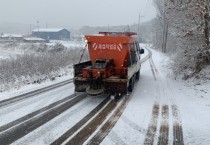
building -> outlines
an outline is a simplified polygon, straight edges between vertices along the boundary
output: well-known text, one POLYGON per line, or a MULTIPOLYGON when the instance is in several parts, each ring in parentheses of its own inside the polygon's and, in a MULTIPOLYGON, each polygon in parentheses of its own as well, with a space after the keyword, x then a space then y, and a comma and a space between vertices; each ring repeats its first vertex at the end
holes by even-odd
POLYGON ((19 42, 23 40, 23 35, 21 34, 2 34, 4 33, 0 34, 0 41, 9 42, 15 42, 13 41, 18 42, 19 42))
POLYGON ((70 40, 70 32, 67 30, 63 28, 38 28, 40 29, 36 29, 32 31, 32 35, 36 37, 37 37, 47 40, 70 40))
POLYGON ((31 37, 25 37, 24 39, 23 37, 23 42, 28 43, 45 43, 48 41, 46 40, 41 38, 31 37))

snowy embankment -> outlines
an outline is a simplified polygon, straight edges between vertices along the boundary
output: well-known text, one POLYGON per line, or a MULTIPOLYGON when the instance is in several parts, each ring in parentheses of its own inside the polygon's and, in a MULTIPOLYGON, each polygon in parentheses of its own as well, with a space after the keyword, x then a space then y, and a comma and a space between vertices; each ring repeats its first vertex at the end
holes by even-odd
POLYGON ((8 99, 13 97, 16 96, 28 93, 29 92, 31 92, 45 87, 49 87, 48 86, 56 84, 70 79, 73 77, 73 74, 70 74, 68 75, 56 78, 54 81, 48 80, 47 80, 40 84, 38 83, 32 84, 28 84, 23 86, 18 89, 12 89, 8 91, 2 92, 0 94, 0 101, 8 99))

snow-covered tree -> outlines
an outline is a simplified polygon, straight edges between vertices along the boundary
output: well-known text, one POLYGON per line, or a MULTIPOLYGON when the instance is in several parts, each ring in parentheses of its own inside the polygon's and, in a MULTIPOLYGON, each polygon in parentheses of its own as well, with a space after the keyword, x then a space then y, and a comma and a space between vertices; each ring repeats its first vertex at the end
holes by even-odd
POLYGON ((194 75, 203 69, 207 64, 208 66, 210 61, 209 44, 209 5, 208 0, 188 0, 184 1, 180 0, 159 0, 155 3, 158 7, 157 10, 159 11, 159 15, 168 25, 168 36, 171 36, 167 40, 167 44, 171 44, 166 48, 170 47, 174 48, 176 51, 173 58, 173 68, 175 75, 179 76, 183 76, 184 80, 194 75), (162 14, 158 8, 160 7, 159 5, 163 6, 164 11, 162 14))

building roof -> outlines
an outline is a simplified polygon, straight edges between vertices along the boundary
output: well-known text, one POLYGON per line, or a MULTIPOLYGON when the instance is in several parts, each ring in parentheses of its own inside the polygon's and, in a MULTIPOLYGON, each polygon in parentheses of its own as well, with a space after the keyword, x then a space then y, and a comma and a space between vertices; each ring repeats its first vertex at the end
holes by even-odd
POLYGON ((26 37, 28 38, 24 38, 24 40, 31 41, 45 41, 45 39, 34 37, 26 37))
MULTIPOLYGON (((40 29, 36 29, 31 32, 58 32, 64 29, 64 28, 38 28, 40 29)), ((66 30, 67 29, 65 29, 65 30, 66 30)))
POLYGON ((1 34, 0 37, 5 38, 9 37, 14 38, 22 38, 24 36, 21 34, 1 34))

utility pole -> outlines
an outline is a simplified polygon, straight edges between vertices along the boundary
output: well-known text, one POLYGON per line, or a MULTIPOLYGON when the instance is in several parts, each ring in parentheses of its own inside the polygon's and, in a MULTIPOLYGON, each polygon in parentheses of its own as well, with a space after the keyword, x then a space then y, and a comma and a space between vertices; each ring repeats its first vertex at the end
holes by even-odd
POLYGON ((30 23, 30 30, 29 34, 31 37, 32 33, 32 28, 30 23))
POLYGON ((167 42, 168 30, 168 22, 166 20, 166 11, 165 13, 166 9, 166 4, 165 0, 164 0, 163 9, 163 37, 162 48, 162 52, 165 53, 166 53, 166 46, 167 42))
POLYGON ((37 19, 37 25, 38 31, 38 35, 40 38, 39 27, 39 21, 37 19))
POLYGON ((209 0, 206 0, 205 11, 204 17, 205 23, 204 33, 206 41, 206 44, 209 48, 209 21, 210 17, 209 16, 209 0))
POLYGON ((138 26, 138 31, 137 29, 138 33, 138 39, 140 42, 140 24, 141 20, 140 22, 141 18, 141 17, 145 17, 143 16, 139 13, 138 26))

